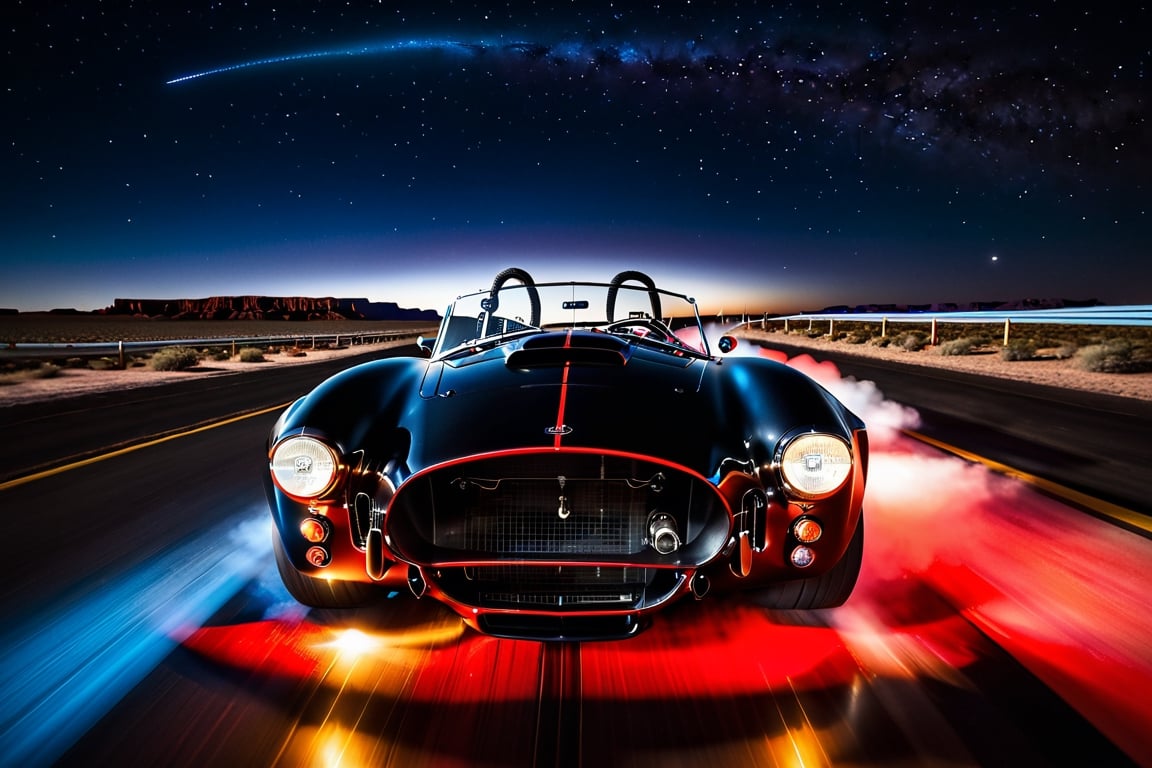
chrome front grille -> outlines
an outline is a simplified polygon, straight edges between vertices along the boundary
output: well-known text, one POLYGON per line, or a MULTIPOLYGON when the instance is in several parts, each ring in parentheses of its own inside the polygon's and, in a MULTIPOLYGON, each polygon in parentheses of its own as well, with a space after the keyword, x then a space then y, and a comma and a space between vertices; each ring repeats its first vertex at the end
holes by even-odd
MULTIPOLYGON (((455 605, 476 608, 483 620, 500 623, 498 634, 532 634, 519 623, 531 617, 550 617, 563 626, 531 630, 543 634, 574 631, 576 618, 637 615, 683 592, 695 567, 715 560, 730 535, 731 517, 723 498, 707 480, 675 466, 640 457, 609 453, 544 450, 482 456, 432 469, 402 484, 389 504, 384 523, 388 544, 398 558, 423 567, 428 581, 455 605), (680 546, 666 552, 651 543, 653 519, 674 528, 680 546)), ((603 630, 604 637, 636 629, 630 619, 624 629, 603 630)))
POLYGON ((684 567, 713 560, 729 536, 731 519, 722 498, 707 481, 673 466, 638 457, 585 452, 543 451, 486 456, 437 468, 403 483, 390 503, 383 523, 389 544, 400 560, 438 567, 522 564, 545 567, 555 564, 625 567, 684 567), (655 519, 678 538, 678 548, 664 549, 653 545, 655 519))

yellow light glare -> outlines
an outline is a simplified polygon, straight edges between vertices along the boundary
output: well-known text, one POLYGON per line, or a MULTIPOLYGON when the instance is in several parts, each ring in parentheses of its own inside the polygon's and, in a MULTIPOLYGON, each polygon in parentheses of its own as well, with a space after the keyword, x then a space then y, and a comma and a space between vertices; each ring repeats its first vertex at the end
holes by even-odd
POLYGON ((359 656, 368 653, 380 646, 380 641, 355 628, 349 628, 340 633, 333 641, 324 644, 324 646, 334 648, 343 653, 359 656))

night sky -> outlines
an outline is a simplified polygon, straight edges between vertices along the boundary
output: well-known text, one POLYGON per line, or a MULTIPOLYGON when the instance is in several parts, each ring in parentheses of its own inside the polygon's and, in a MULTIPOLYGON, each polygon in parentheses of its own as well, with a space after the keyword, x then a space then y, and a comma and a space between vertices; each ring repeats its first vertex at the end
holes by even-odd
POLYGON ((790 312, 838 304, 960 302, 1049 298, 1097 299, 1114 305, 1152 303, 1149 89, 1151 15, 1146 3, 1056 2, 658 2, 639 7, 611 2, 310 2, 24 2, 4 3, 0 307, 101 309, 117 298, 183 298, 248 294, 358 297, 441 310, 457 294, 485 287, 506 266, 527 268, 538 280, 607 279, 622 269, 643 269, 663 287, 696 296, 704 311, 790 312))

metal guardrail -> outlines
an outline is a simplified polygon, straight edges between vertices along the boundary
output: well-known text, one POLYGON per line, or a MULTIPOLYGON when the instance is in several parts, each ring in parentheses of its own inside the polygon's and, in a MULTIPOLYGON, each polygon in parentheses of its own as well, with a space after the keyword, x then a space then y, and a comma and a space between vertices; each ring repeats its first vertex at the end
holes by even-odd
POLYGON ((421 332, 405 331, 380 331, 349 333, 237 337, 216 337, 164 340, 95 342, 10 343, 0 348, 0 359, 55 358, 117 356, 120 366, 124 365, 126 355, 132 352, 151 352, 170 347, 229 348, 234 357, 241 348, 277 346, 316 349, 326 345, 339 347, 344 342, 353 345, 380 343, 418 337, 421 332))
POLYGON ((856 313, 810 313, 768 317, 757 320, 745 320, 741 325, 759 325, 766 330, 769 323, 782 323, 786 333, 806 323, 809 330, 816 330, 816 323, 828 323, 828 335, 834 335, 836 322, 860 323, 881 323, 881 336, 887 335, 888 323, 912 323, 931 326, 932 344, 938 343, 938 327, 940 323, 971 324, 986 323, 1004 325, 1003 344, 1009 345, 1012 325, 1020 324, 1093 325, 1144 327, 1152 326, 1152 305, 1125 305, 1042 309, 915 312, 883 313, 878 312, 856 313))

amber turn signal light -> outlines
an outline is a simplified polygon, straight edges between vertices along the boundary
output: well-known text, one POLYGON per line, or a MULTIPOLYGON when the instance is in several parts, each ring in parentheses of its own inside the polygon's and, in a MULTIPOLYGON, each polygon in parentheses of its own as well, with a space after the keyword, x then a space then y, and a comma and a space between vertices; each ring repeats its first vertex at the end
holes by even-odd
POLYGON ((299 529, 302 536, 308 541, 312 543, 318 543, 324 541, 328 535, 328 528, 323 521, 317 518, 311 517, 303 520, 300 524, 299 529))
POLYGON ((822 527, 816 520, 809 518, 800 518, 793 525, 793 534, 798 541, 807 544, 817 541, 822 536, 822 527))

